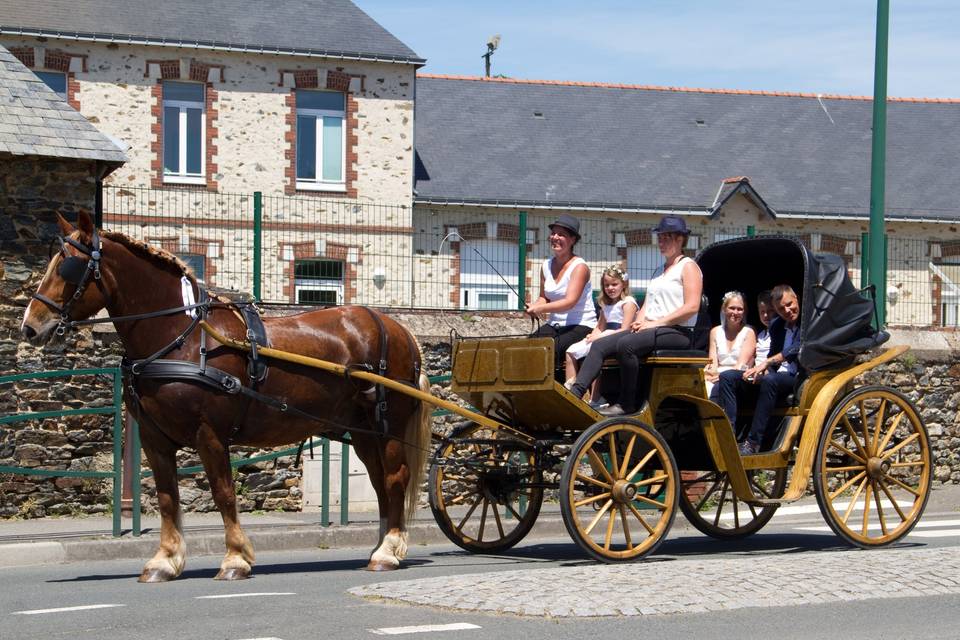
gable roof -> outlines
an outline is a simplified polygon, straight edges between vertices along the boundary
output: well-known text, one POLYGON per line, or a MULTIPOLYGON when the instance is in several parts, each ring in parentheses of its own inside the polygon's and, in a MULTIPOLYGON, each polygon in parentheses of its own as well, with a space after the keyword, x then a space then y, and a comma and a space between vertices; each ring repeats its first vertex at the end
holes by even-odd
MULTIPOLYGON (((611 85, 452 77, 422 74, 417 77, 416 126, 417 175, 416 202, 470 203, 506 206, 620 210, 670 210, 706 215, 715 199, 718 181, 727 176, 750 176, 751 184, 778 216, 869 218, 872 100, 865 98, 611 85)), ((888 104, 886 207, 887 219, 960 220, 960 207, 955 196, 956 167, 960 165, 960 101, 893 99, 888 104)))
POLYGON ((421 64, 426 62, 349 0, 311 0, 263 2, 252 0, 128 0, 120 5, 114 0, 45 0, 34 2, 19 0, 0 0, 0 33, 43 36, 68 39, 297 55, 421 64))
POLYGON ((123 151, 106 136, 99 131, 4 48, 0 45, 0 154, 26 155, 106 161, 118 165, 128 160, 123 151))
POLYGON ((748 176, 738 176, 729 178, 723 180, 712 205, 708 207, 711 217, 717 217, 727 202, 737 194, 741 193, 771 219, 776 219, 776 211, 771 208, 751 184, 748 176))

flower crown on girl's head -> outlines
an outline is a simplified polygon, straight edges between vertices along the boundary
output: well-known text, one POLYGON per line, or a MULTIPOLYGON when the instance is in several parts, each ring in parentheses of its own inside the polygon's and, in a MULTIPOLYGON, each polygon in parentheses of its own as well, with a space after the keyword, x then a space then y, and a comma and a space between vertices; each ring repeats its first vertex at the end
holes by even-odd
POLYGON ((628 280, 628 275, 617 263, 606 268, 603 272, 602 276, 609 276, 614 277, 622 281, 627 282, 628 280))

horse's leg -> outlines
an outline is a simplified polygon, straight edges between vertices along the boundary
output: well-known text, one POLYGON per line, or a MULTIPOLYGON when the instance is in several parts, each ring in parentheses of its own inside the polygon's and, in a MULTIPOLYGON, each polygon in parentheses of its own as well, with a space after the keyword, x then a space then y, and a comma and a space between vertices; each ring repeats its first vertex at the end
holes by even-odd
POLYGON ((139 578, 140 582, 164 582, 179 577, 185 565, 186 552, 182 531, 182 524, 176 470, 176 450, 167 439, 147 426, 141 427, 142 447, 154 476, 161 521, 160 544, 156 553, 145 565, 139 578))
MULTIPOLYGON (((372 571, 384 570, 383 564, 380 560, 375 561, 373 557, 380 549, 387 531, 388 515, 388 497, 385 485, 382 461, 379 449, 379 439, 365 434, 352 434, 351 442, 354 450, 358 457, 364 464, 378 500, 379 516, 379 531, 378 540, 374 549, 371 554, 367 569, 372 571)), ((397 566, 389 566, 389 570, 397 566)))
POLYGON ((383 467, 383 477, 382 484, 386 498, 386 532, 380 544, 371 557, 368 566, 369 570, 381 571, 397 569, 407 552, 407 533, 404 526, 405 506, 404 498, 410 476, 409 468, 406 463, 404 445, 395 439, 382 439, 379 451, 383 467))
POLYGON ((226 553, 215 580, 236 580, 248 578, 255 560, 253 547, 239 524, 237 513, 235 487, 230 465, 228 449, 210 426, 203 422, 198 432, 196 447, 207 475, 213 499, 221 514, 224 524, 226 553))

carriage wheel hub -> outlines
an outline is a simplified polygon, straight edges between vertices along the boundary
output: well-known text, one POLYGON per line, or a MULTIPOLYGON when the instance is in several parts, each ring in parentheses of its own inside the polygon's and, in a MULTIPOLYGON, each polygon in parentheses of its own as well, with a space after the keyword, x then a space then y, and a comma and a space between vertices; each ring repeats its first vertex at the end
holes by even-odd
POLYGON ((637 489, 635 485, 625 480, 619 480, 615 482, 612 491, 612 497, 619 503, 627 503, 632 501, 637 493, 637 489))
POLYGON ((871 457, 867 462, 866 469, 870 478, 875 480, 878 479, 889 472, 890 467, 890 463, 888 460, 884 460, 878 457, 871 457))

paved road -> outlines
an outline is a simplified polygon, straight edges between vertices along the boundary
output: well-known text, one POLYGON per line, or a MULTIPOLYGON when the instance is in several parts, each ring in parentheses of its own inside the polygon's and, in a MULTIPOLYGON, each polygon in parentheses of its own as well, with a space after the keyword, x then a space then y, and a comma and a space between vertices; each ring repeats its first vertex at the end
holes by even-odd
POLYGON ((671 536, 650 561, 631 565, 601 565, 584 560, 580 550, 566 538, 536 540, 501 556, 471 556, 450 545, 413 546, 407 570, 388 574, 362 572, 363 551, 351 549, 262 553, 252 579, 235 583, 213 582, 219 560, 216 556, 192 558, 182 579, 167 585, 140 585, 135 582, 142 561, 126 560, 0 569, 0 639, 36 638, 227 639, 370 638, 388 633, 434 639, 637 637, 785 638, 957 638, 960 625, 960 512, 926 515, 917 532, 892 549, 853 552, 821 527, 819 515, 784 515, 755 537, 736 543, 717 542, 685 529, 671 536))

